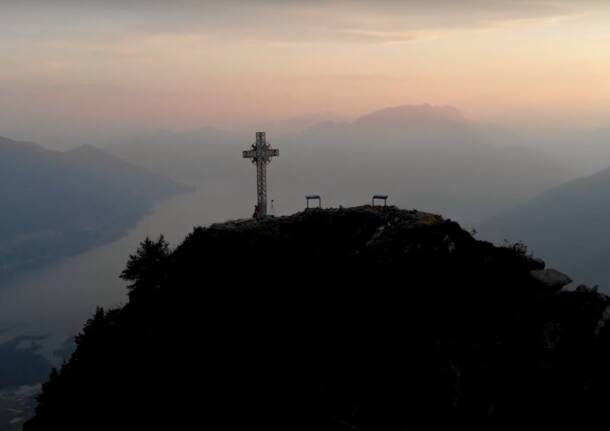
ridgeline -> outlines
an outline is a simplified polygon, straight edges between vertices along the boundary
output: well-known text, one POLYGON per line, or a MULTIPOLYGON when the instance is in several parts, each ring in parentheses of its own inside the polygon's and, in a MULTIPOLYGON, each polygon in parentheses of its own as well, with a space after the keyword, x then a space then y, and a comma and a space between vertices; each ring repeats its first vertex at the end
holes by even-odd
POLYGON ((521 245, 500 248, 473 238, 456 223, 431 214, 393 208, 361 208, 313 210, 285 217, 224 223, 196 229, 172 252, 164 241, 145 241, 130 260, 122 276, 129 282, 129 302, 120 309, 98 311, 77 338, 77 348, 71 359, 44 384, 36 415, 23 430, 172 429, 396 430, 419 429, 452 430, 514 430, 526 427, 591 429, 603 420, 610 397, 610 342, 608 298, 589 288, 564 289, 571 280, 529 256, 521 245))

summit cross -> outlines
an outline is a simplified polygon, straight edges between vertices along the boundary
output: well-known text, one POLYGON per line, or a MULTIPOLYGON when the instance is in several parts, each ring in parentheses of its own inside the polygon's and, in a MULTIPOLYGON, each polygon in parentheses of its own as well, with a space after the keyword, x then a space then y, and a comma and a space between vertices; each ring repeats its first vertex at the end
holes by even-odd
POLYGON ((243 151, 243 157, 245 158, 252 159, 252 162, 256 164, 257 174, 257 204, 254 216, 257 218, 261 218, 267 216, 267 188, 266 167, 271 161, 271 157, 279 157, 279 149, 272 149, 266 141, 266 132, 256 132, 256 142, 252 145, 250 150, 243 151))

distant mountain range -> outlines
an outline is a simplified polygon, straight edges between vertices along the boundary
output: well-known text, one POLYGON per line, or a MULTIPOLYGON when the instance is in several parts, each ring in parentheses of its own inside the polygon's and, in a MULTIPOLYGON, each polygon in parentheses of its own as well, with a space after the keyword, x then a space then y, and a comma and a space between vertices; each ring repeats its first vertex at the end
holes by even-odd
POLYGON ((415 207, 446 214, 467 224, 493 215, 571 177, 569 168, 550 157, 531 149, 514 147, 498 148, 489 144, 474 124, 470 123, 455 109, 446 107, 418 106, 402 106, 371 113, 351 123, 330 123, 312 128, 285 141, 284 159, 277 167, 286 167, 286 174, 299 172, 303 183, 308 182, 307 187, 330 195, 339 202, 356 203, 376 192, 383 191, 390 195, 393 203, 406 207, 415 207))
POLYGON ((89 248, 116 239, 137 222, 158 201, 187 189, 182 185, 144 170, 95 148, 86 146, 65 152, 51 151, 33 143, 19 142, 0 137, 0 200, 4 209, 0 214, 0 283, 26 271, 38 269, 63 257, 79 253, 89 248))
POLYGON ((600 284, 608 286, 610 279, 610 168, 594 175, 571 181, 553 188, 518 206, 481 224, 479 231, 484 237, 496 240, 523 241, 535 254, 568 271, 578 281, 590 284, 600 284))
MULTIPOLYGON (((487 135, 469 121, 455 108, 423 105, 392 107, 373 112, 351 122, 326 121, 306 128, 300 132, 282 135, 267 129, 269 141, 281 150, 281 158, 274 160, 269 172, 270 197, 288 213, 303 207, 303 194, 314 193, 322 195, 326 204, 355 205, 368 201, 373 193, 389 193, 392 203, 443 213, 467 224, 490 217, 574 176, 569 168, 548 155, 531 149, 516 147, 496 147, 488 143, 487 135)), ((198 181, 204 183, 216 182, 231 189, 233 198, 251 202, 253 174, 247 163, 241 157, 241 150, 247 148, 253 140, 255 129, 248 134, 223 131, 208 128, 185 134, 156 134, 109 148, 111 152, 134 163, 178 180, 198 181)))
POLYGON ((408 128, 416 128, 414 129, 445 127, 468 127, 467 121, 458 109, 448 106, 439 107, 428 105, 422 105, 418 106, 401 106, 382 109, 363 116, 356 120, 353 124, 358 126, 375 127, 408 128))

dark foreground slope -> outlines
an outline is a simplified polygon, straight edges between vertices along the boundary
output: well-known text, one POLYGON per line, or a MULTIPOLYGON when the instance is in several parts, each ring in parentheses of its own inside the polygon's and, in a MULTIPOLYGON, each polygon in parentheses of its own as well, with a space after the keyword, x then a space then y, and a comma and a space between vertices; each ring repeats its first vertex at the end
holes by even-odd
POLYGON ((586 430, 605 415, 610 380, 607 298, 583 287, 572 293, 560 289, 566 281, 543 269, 543 263, 526 257, 520 248, 500 248, 475 240, 457 224, 429 214, 408 211, 364 208, 323 210, 259 222, 233 222, 197 229, 171 254, 160 244, 147 242, 130 262, 124 275, 133 281, 129 303, 121 309, 97 312, 77 339, 78 347, 70 361, 44 385, 36 417, 25 426, 26 431, 88 429, 330 429, 334 430, 485 429, 561 428, 575 424, 586 430))

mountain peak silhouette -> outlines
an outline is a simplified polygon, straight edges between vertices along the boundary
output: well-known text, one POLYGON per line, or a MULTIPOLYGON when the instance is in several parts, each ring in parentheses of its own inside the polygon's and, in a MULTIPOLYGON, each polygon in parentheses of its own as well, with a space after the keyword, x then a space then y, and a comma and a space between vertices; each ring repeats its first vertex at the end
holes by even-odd
POLYGON ((390 107, 370 113, 356 120, 354 124, 370 127, 418 127, 416 128, 429 127, 466 126, 467 122, 460 112, 455 108, 448 106, 434 106, 426 104, 424 105, 405 105, 394 107, 390 107))

